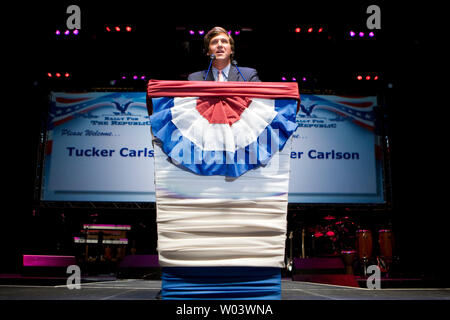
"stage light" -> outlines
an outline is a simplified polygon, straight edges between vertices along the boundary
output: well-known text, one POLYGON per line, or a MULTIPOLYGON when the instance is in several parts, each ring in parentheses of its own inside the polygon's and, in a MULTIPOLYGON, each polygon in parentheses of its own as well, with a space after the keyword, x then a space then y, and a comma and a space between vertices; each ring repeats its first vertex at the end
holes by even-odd
POLYGON ((144 76, 141 76, 141 80, 145 80, 146 78, 145 74, 144 76))
POLYGON ((121 30, 119 26, 116 26, 115 29, 117 32, 120 32, 121 30))
POLYGON ((74 35, 78 35, 79 34, 79 30, 77 29, 76 28, 73 32, 74 35))
POLYGON ((350 33, 350 37, 354 37, 356 35, 354 31, 350 31, 349 35, 350 33))
POLYGON ((68 31, 67 29, 64 33, 64 35, 69 35, 70 33, 69 29, 68 31))
POLYGON ((126 76, 122 76, 122 78, 121 76, 122 80, 126 80, 126 76))
POLYGON ((370 75, 367 75, 365 79, 368 80, 372 79, 371 78, 370 75))
POLYGON ((106 30, 107 32, 111 32, 111 28, 110 30, 109 26, 106 26, 106 30))
POLYGON ((376 75, 373 79, 374 80, 378 80, 380 78, 376 75))
POLYGON ((204 30, 200 30, 198 31, 199 35, 202 35, 206 32, 204 30))
POLYGON ((281 77, 282 82, 283 81, 286 81, 286 77, 282 76, 284 77, 281 77))
POLYGON ((137 74, 136 76, 135 74, 133 77, 133 80, 137 80, 138 78, 137 74))
POLYGON ((48 72, 47 75, 48 78, 56 78, 61 79, 68 78, 72 75, 68 72, 61 73, 59 72, 54 73, 48 72))
POLYGON ((369 36, 369 37, 373 38, 374 36, 374 32, 372 31, 368 34, 369 36))
POLYGON ((297 81, 295 77, 292 77, 292 81, 295 81, 293 82, 297 81))
POLYGON ((56 30, 55 34, 59 36, 61 34, 60 30, 56 30))
POLYGON ((133 29, 129 26, 126 26, 126 30, 127 32, 131 32, 132 30, 133 29))
POLYGON ((304 82, 308 81, 307 80, 306 77, 303 77, 302 80, 304 82))
POLYGON ((357 78, 358 80, 362 80, 364 78, 360 75, 358 75, 357 78))
POLYGON ((302 32, 301 31, 301 29, 302 28, 299 27, 295 28, 295 32, 298 33, 302 32))
POLYGON ((321 33, 323 30, 323 28, 319 28, 318 33, 321 33))
POLYGON ((235 35, 240 35, 240 31, 238 29, 236 32, 235 30, 235 35))
POLYGON ((190 35, 194 35, 195 34, 194 30, 191 30, 189 31, 190 35))
POLYGON ((364 32, 360 31, 362 32, 359 32, 359 37, 364 37, 364 32))
POLYGON ((313 28, 311 26, 308 30, 308 33, 312 33, 313 32, 313 28))

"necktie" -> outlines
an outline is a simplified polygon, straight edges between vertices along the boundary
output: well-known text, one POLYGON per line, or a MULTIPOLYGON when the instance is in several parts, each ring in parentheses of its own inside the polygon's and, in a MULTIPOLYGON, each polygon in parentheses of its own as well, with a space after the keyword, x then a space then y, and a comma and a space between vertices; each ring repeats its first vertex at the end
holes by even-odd
POLYGON ((218 80, 219 82, 223 82, 224 80, 224 79, 223 75, 222 70, 218 70, 218 80))

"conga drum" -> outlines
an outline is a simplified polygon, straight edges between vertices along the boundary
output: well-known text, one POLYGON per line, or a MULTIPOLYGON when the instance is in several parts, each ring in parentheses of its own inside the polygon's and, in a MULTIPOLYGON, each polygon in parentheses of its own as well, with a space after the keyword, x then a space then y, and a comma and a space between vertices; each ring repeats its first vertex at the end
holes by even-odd
POLYGON ((108 247, 105 247, 104 254, 104 258, 107 260, 111 260, 112 258, 112 248, 110 246, 106 246, 108 247))
POLYGON ((379 240, 378 238, 380 249, 380 256, 388 263, 392 262, 393 252, 394 239, 392 231, 388 229, 381 229, 383 230, 379 230, 379 240))
POLYGON ((372 238, 372 234, 370 230, 364 229, 360 229, 356 231, 357 237, 356 245, 359 259, 366 261, 367 261, 371 258, 372 254, 373 247, 372 238))
POLYGON ((357 251, 355 250, 345 250, 341 251, 342 258, 345 266, 346 272, 346 274, 353 274, 353 263, 355 260, 357 253, 357 251))
POLYGON ((118 260, 122 260, 125 256, 125 247, 123 246, 119 246, 118 248, 117 246, 117 251, 116 256, 118 260))

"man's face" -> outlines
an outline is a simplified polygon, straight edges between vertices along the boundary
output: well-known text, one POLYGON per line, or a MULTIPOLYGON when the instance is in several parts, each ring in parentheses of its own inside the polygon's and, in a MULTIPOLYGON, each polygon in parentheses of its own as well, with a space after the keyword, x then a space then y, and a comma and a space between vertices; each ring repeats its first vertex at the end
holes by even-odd
POLYGON ((209 50, 208 55, 214 54, 217 60, 229 60, 230 58, 231 53, 232 55, 231 45, 229 41, 228 35, 224 33, 221 33, 212 38, 209 44, 209 50))

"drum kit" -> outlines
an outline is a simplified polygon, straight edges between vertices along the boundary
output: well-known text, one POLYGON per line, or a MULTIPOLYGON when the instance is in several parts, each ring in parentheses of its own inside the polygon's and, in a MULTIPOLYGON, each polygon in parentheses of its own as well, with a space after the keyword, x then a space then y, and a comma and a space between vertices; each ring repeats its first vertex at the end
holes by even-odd
MULTIPOLYGON (((394 258, 394 236, 391 229, 379 229, 375 238, 371 230, 367 228, 361 228, 347 216, 339 218, 330 215, 324 216, 325 223, 314 226, 307 229, 312 239, 311 246, 313 255, 341 255, 345 268, 347 274, 354 274, 354 268, 357 267, 367 276, 366 270, 369 265, 373 264, 377 264, 381 272, 388 273, 394 258)), ((304 249, 305 239, 305 229, 302 229, 302 257, 305 257, 304 249)), ((290 237, 292 240, 292 233, 290 237)))
POLYGON ((308 230, 311 234, 312 240, 313 253, 317 255, 337 255, 344 250, 349 250, 354 247, 356 224, 347 216, 337 219, 334 216, 328 215, 323 218, 326 222, 323 224, 319 224, 308 230))

